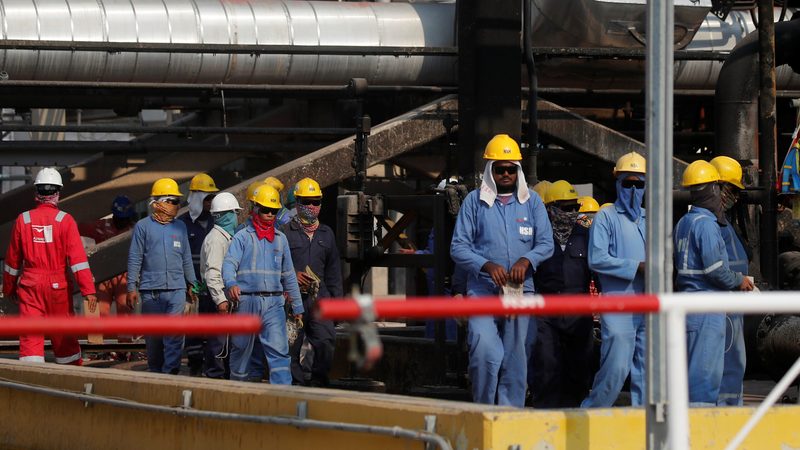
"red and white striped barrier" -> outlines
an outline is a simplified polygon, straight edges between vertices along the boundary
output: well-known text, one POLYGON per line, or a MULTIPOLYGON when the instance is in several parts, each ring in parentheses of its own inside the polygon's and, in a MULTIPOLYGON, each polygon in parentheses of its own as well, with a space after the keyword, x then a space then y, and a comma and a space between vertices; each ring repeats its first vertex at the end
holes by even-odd
POLYGON ((70 335, 74 336, 90 334, 170 335, 204 335, 249 334, 258 333, 261 327, 260 317, 244 315, 205 315, 183 316, 155 315, 132 315, 130 316, 116 316, 100 318, 82 317, 52 317, 38 318, 7 316, 0 319, 0 336, 39 335, 70 335))
MULTIPOLYGON (((511 296, 473 297, 458 299, 451 297, 408 297, 402 300, 375 298, 373 305, 376 318, 391 319, 403 318, 414 319, 440 319, 456 317, 518 315, 556 315, 585 314, 593 312, 629 312, 642 313, 659 311, 660 302, 657 295, 617 295, 599 296, 577 295, 553 295, 547 296, 531 295, 529 296, 511 296)), ((351 298, 323 300, 318 303, 318 312, 321 318, 327 320, 354 320, 360 317, 361 309, 356 300, 351 298)))
MULTIPOLYGON (((580 295, 539 295, 456 298, 448 297, 412 297, 402 300, 373 298, 361 295, 358 299, 334 299, 319 301, 316 311, 321 318, 332 320, 363 320, 363 313, 376 318, 442 319, 454 317, 524 315, 575 315, 593 313, 663 313, 666 318, 666 358, 668 405, 668 447, 678 449, 689 448, 689 416, 686 329, 685 324, 686 314, 738 312, 743 313, 794 313, 800 311, 799 293, 783 291, 755 293, 729 292, 702 292, 650 295, 604 295, 600 296, 580 295)), ((800 358, 798 360, 725 450, 736 449, 788 386, 800 373, 800 358)))

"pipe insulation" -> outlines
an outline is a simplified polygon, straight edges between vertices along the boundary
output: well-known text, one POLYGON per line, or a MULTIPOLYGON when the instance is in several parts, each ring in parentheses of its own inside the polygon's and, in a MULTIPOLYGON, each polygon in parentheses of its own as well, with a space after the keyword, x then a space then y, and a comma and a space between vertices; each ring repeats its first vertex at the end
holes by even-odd
MULTIPOLYGON (((0 0, 0 39, 10 41, 125 43, 151 45, 303 46, 304 54, 268 54, 189 52, 116 51, 0 49, 0 69, 13 81, 62 81, 137 83, 191 83, 257 85, 341 85, 353 78, 365 78, 370 85, 454 85, 458 82, 456 57, 430 54, 405 56, 367 54, 359 55, 307 54, 308 47, 356 47, 453 48, 456 44, 455 3, 366 3, 318 1, 205 0, 0 0)), ((567 5, 561 0, 532 0, 531 37, 534 46, 609 48, 645 48, 635 37, 643 34, 638 23, 643 22, 644 2, 629 0, 616 2, 584 0, 567 5), (581 17, 580 26, 565 26, 565 10, 573 22, 581 17)), ((644 60, 577 58, 546 58, 536 62, 540 88, 627 89, 644 87, 644 60)), ((733 10, 724 22, 712 15, 704 3, 687 0, 676 4, 676 40, 688 51, 730 51, 755 27, 748 13, 733 10)), ((675 89, 712 89, 723 64, 717 61, 675 61, 675 89)), ((800 89, 800 78, 788 68, 779 68, 777 79, 778 90, 800 89)))

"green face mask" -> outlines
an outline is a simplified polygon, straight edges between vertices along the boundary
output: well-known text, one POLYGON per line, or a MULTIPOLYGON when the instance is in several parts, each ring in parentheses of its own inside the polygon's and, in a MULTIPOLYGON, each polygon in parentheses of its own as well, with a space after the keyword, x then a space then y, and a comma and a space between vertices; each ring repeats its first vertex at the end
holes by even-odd
POLYGON ((234 234, 237 223, 237 217, 235 212, 231 211, 226 212, 213 215, 215 224, 223 228, 226 232, 232 236, 234 234))

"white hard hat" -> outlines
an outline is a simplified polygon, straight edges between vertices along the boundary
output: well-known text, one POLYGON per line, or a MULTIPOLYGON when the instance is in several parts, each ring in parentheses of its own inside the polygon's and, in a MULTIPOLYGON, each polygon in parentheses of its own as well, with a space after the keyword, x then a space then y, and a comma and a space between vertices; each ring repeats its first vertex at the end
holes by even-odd
POLYGON ((234 211, 242 209, 239 205, 237 200, 234 195, 228 192, 222 192, 214 197, 211 203, 210 212, 213 213, 229 211, 234 211))
POLYGON ((44 184, 55 185, 63 187, 62 177, 58 171, 53 168, 47 167, 40 170, 36 176, 34 183, 34 185, 39 185, 44 184))

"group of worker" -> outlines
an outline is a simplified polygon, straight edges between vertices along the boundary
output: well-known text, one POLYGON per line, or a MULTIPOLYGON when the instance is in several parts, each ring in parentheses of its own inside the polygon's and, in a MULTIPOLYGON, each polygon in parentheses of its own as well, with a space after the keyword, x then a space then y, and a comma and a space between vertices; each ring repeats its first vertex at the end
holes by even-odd
MULTIPOLYGON (((542 182, 529 189, 520 163, 522 157, 518 144, 507 135, 496 135, 484 150, 485 167, 480 187, 467 195, 457 218, 450 254, 457 267, 465 271, 467 296, 539 294, 639 294, 644 292, 646 225, 643 203, 646 184, 646 158, 634 152, 619 157, 614 169, 617 200, 602 207, 591 197, 581 198, 568 181, 542 182)), ((592 368, 593 325, 591 316, 558 316, 535 319, 527 316, 473 317, 468 321, 469 373, 475 402, 523 407, 528 390, 534 406, 541 407, 613 407, 629 375, 632 406, 642 406, 645 392, 645 318, 642 313, 601 314, 600 364, 596 371, 592 368)), ((730 157, 716 157, 711 162, 695 161, 683 171, 682 186, 690 191, 691 206, 674 230, 674 260, 677 291, 750 291, 754 286, 748 274, 748 255, 728 216, 743 186, 741 165, 730 157)), ((741 314, 696 314, 686 318, 690 403, 697 405, 741 405, 745 357, 741 314)))
MULTIPOLYGON (((343 296, 340 260, 332 229, 318 221, 323 196, 318 182, 303 178, 281 200, 282 183, 273 177, 249 185, 244 213, 233 194, 220 192, 211 176, 200 173, 189 182, 188 212, 177 218, 182 196, 176 181, 165 177, 152 184, 148 216, 133 224, 132 204, 124 195, 114 200, 112 218, 94 223, 84 235, 98 242, 133 227, 126 274, 101 283, 106 312, 115 301, 118 312, 130 312, 140 303, 142 314, 249 314, 261 317, 262 327, 260 334, 185 339, 181 336, 146 337, 148 369, 153 372, 176 374, 180 371, 182 352, 186 350, 191 374, 260 382, 268 365, 270 383, 328 385, 335 338, 333 323, 307 314, 318 298, 343 296), (286 323, 299 334, 291 345, 286 323)), ((646 161, 634 152, 620 157, 614 169, 616 201, 601 208, 593 198, 580 198, 572 185, 564 180, 528 187, 520 162, 522 157, 518 144, 508 135, 496 135, 484 148, 486 163, 480 187, 466 195, 459 212, 451 244, 451 256, 464 283, 466 296, 542 294, 638 294, 644 292, 646 161)), ((601 356, 598 370, 592 368, 593 324, 591 316, 533 318, 528 316, 472 317, 468 321, 469 368, 474 402, 524 407, 528 391, 534 407, 610 407, 616 402, 627 376, 631 378, 631 405, 640 407, 644 399, 645 317, 640 313, 601 314, 601 356)), ((97 307, 96 289, 77 225, 70 215, 57 209, 62 182, 59 172, 47 167, 39 172, 34 183, 37 206, 17 217, 5 261, 3 294, 19 301, 22 316, 67 316, 72 314, 71 293, 66 270, 71 269, 90 310, 97 307)), ((677 291, 753 290, 746 252, 727 215, 743 187, 741 166, 732 158, 718 157, 710 162, 695 161, 683 172, 682 185, 690 191, 691 207, 674 229, 677 291)), ((687 343, 691 403, 741 405, 745 361, 741 315, 704 314, 687 317, 687 343)), ((81 364, 80 346, 74 337, 51 336, 57 363, 81 364)), ((44 336, 21 336, 20 360, 44 361, 44 336)))
MULTIPOLYGON (((63 183, 60 173, 52 168, 43 168, 34 181, 36 207, 19 215, 14 225, 3 271, 3 295, 19 303, 21 317, 68 316, 73 314, 71 283, 66 270, 71 269, 89 310, 95 312, 101 293, 100 314, 107 315, 115 302, 118 315, 129 313, 140 306, 142 314, 253 314, 261 317, 262 328, 258 335, 216 336, 186 339, 182 336, 146 336, 147 365, 150 372, 178 374, 185 350, 191 375, 261 382, 268 364, 270 383, 328 386, 335 341, 334 323, 306 314, 318 298, 343 296, 339 257, 331 227, 319 222, 322 197, 321 187, 314 179, 304 178, 291 188, 282 203, 280 192, 285 186, 273 176, 251 184, 247 192, 247 218, 239 225, 240 204, 231 193, 220 192, 211 176, 201 173, 190 180, 187 213, 177 216, 183 195, 175 179, 161 178, 152 185, 149 203, 149 215, 134 223, 133 203, 123 195, 114 199, 111 218, 79 226, 69 214, 57 208, 63 183), (127 230, 132 230, 127 272, 104 282, 96 289, 83 244, 93 245, 127 230), (294 322, 298 335, 291 349, 287 335, 287 321, 294 322), (310 350, 304 353, 311 362, 300 363, 304 341, 310 350)), ((81 349, 75 337, 54 335, 50 337, 56 363, 82 365, 81 349)), ((20 336, 20 360, 44 362, 44 336, 20 336)))

